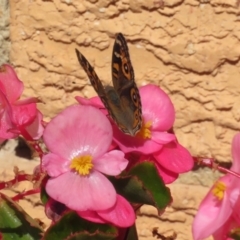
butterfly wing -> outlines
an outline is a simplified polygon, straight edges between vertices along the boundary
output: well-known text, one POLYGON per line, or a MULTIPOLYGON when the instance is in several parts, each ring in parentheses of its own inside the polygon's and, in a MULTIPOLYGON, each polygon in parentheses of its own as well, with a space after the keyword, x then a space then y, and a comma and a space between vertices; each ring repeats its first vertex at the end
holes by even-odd
POLYGON ((85 71, 88 76, 89 80, 90 80, 91 84, 92 85, 99 96, 100 98, 104 97, 105 93, 104 88, 101 82, 93 68, 84 56, 84 55, 80 53, 81 52, 76 49, 75 49, 78 60, 80 64, 85 71))
POLYGON ((101 82, 93 68, 86 58, 76 49, 75 49, 79 63, 83 68, 88 76, 91 83, 104 105, 112 119, 117 123, 117 119, 116 119, 114 114, 115 112, 120 113, 121 111, 120 102, 119 97, 114 88, 110 86, 107 87, 107 90, 108 94, 106 94, 106 92, 101 82))
POLYGON ((116 35, 116 39, 114 44, 112 58, 112 75, 113 87, 107 86, 109 87, 104 88, 100 80, 95 72, 93 68, 84 56, 76 49, 76 53, 80 64, 83 68, 87 74, 89 78, 92 85, 108 111, 111 117, 117 125, 121 131, 127 134, 134 136, 141 129, 142 123, 141 98, 140 97, 139 92, 134 79, 134 73, 129 54, 127 44, 125 39, 121 33, 116 35))
POLYGON ((120 101, 121 105, 121 114, 115 115, 121 130, 126 133, 131 135, 135 135, 141 129, 142 123, 142 112, 141 101, 139 91, 135 82, 134 75, 134 71, 131 62, 128 48, 127 43, 124 37, 120 32, 116 36, 115 42, 113 47, 112 60, 112 79, 114 88, 119 96, 120 101))
POLYGON ((116 36, 115 42, 113 47, 112 60, 112 77, 113 85, 116 90, 116 91, 121 92, 122 89, 127 88, 132 85, 136 85, 134 79, 134 71, 130 59, 128 47, 126 41, 124 37, 120 32, 116 36))

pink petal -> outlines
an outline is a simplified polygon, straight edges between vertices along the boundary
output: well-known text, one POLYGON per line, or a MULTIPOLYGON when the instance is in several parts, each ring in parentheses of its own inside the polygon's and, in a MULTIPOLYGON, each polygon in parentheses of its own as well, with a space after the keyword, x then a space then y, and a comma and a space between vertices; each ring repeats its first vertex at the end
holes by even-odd
POLYGON ((80 217, 92 222, 99 223, 107 223, 107 221, 106 221, 99 216, 96 211, 92 211, 89 210, 85 211, 78 211, 77 213, 80 217))
MULTIPOLYGON (((1 110, 1 120, 0 125, 1 123, 0 136, 7 139, 15 137, 21 132, 23 135, 23 131, 27 130, 30 135, 34 138, 37 139, 36 137, 41 137, 43 131, 43 127, 39 123, 42 119, 42 115, 37 111, 36 107, 36 103, 27 103, 27 101, 19 101, 14 103, 10 103, 4 94, 0 88, 0 101, 3 108, 1 110)), ((28 138, 30 136, 25 136, 27 140, 33 140, 28 138)))
POLYGON ((42 166, 45 171, 47 171, 48 175, 52 177, 56 177, 68 171, 69 171, 69 167, 70 161, 65 160, 67 159, 62 158, 59 156, 53 153, 49 153, 45 155, 44 155, 42 159, 42 166))
POLYGON ((38 140, 42 135, 44 130, 42 122, 43 117, 42 112, 41 114, 38 110, 37 113, 37 114, 34 120, 31 124, 26 127, 26 129, 31 136, 34 140, 38 140))
POLYGON ((174 107, 168 95, 161 89, 157 86, 152 84, 147 85, 139 88, 140 92, 142 107, 143 116, 146 122, 151 121, 152 121, 152 125, 154 130, 165 131, 169 130, 173 125, 175 118, 175 112, 174 107), (149 101, 149 98, 151 98, 151 101, 149 101))
POLYGON ((2 107, 0 114, 0 138, 5 139, 15 138, 19 134, 17 133, 12 132, 12 128, 13 130, 16 126, 13 124, 12 119, 12 115, 13 111, 11 106, 9 102, 4 94, 0 88, 0 104, 2 107))
POLYGON ((128 160, 124 158, 124 154, 122 151, 116 150, 112 150, 112 151, 105 154, 101 157, 93 161, 94 165, 94 169, 108 175, 115 176, 121 173, 126 167, 128 163, 128 160))
POLYGON ((38 103, 39 101, 39 99, 34 97, 30 97, 28 98, 19 100, 13 103, 16 105, 25 105, 33 103, 38 103))
POLYGON ((229 229, 225 227, 227 226, 224 225, 221 227, 212 234, 213 239, 216 240, 229 240, 227 239, 233 240, 232 238, 228 238, 227 235, 229 229))
POLYGON ((166 169, 159 164, 156 161, 154 162, 159 174, 163 180, 165 184, 169 184, 173 182, 178 178, 179 174, 173 172, 167 169, 166 169))
POLYGON ((166 144, 175 140, 176 140, 176 138, 174 134, 166 132, 152 131, 152 137, 151 139, 155 142, 162 145, 166 144))
POLYGON ((214 240, 233 240, 233 238, 228 237, 228 233, 233 229, 235 228, 239 228, 239 223, 237 223, 233 217, 232 215, 226 222, 226 223, 217 230, 213 235, 214 240))
POLYGON ((94 105, 101 108, 104 108, 104 105, 101 100, 97 95, 96 97, 94 97, 90 98, 90 100, 92 103, 94 105))
POLYGON ((115 142, 112 142, 108 150, 109 151, 116 149, 117 149, 118 146, 117 145, 115 142))
POLYGON ((51 197, 55 200, 60 202, 66 205, 70 209, 78 211, 95 210, 95 211, 108 209, 114 205, 116 201, 116 192, 113 186, 110 182, 105 176, 98 172, 94 171, 87 177, 83 177, 75 173, 71 172, 67 172, 55 178, 49 179, 46 185, 46 190, 50 197, 51 197))
POLYGON ((12 117, 12 122, 16 124, 18 126, 27 126, 31 124, 34 120, 36 117, 38 113, 36 106, 36 103, 29 103, 31 104, 19 105, 12 105, 13 112, 12 117))
MULTIPOLYGON (((227 174, 225 177, 224 181, 228 188, 227 187, 226 195, 229 199, 230 205, 231 203, 231 208, 234 209, 234 214, 237 221, 239 216, 238 212, 239 212, 238 210, 240 206, 240 197, 239 199, 240 193, 239 182, 239 178, 236 177, 231 175, 232 174, 227 174)), ((239 217, 239 221, 240 223, 240 219, 239 217)))
POLYGON ((14 127, 14 126, 11 121, 7 112, 5 111, 1 114, 0 129, 0 138, 5 139, 9 139, 17 137, 17 136, 20 135, 15 132, 11 131, 14 127))
MULTIPOLYGON (((232 210, 231 205, 229 199, 225 194, 221 202, 212 194, 213 186, 208 193, 200 205, 196 216, 195 217, 193 224, 193 232, 194 240, 201 240, 206 238, 210 236, 211 235, 224 224, 232 213, 232 210)), ((229 176, 225 176, 219 179, 223 182, 228 182, 229 180, 229 176)))
POLYGON ((92 105, 91 101, 89 101, 91 100, 80 96, 75 97, 75 99, 82 105, 92 105))
POLYGON ((162 148, 162 145, 155 142, 150 139, 147 139, 145 140, 138 137, 133 137, 125 134, 120 131, 117 127, 118 126, 113 125, 113 134, 114 141, 118 146, 124 153, 135 152, 140 152, 146 155, 151 154, 158 151, 162 148))
POLYGON ((88 105, 98 108, 103 113, 105 114, 103 115, 108 115, 108 113, 100 98, 98 96, 88 99, 78 96, 74 98, 82 105, 88 105))
POLYGON ((89 105, 99 108, 103 108, 104 106, 99 97, 96 97, 98 96, 89 99, 78 96, 74 98, 82 105, 89 105))
POLYGON ((76 156, 81 154, 89 154, 96 158, 103 155, 108 149, 111 143, 112 139, 112 130, 111 125, 105 115, 101 113, 101 111, 91 106, 85 106, 75 105, 67 108, 54 118, 47 126, 45 130, 43 135, 44 141, 50 151, 59 155, 67 159, 71 159, 76 156))
MULTIPOLYGON (((240 200, 239 195, 240 195, 238 191, 238 197, 237 201, 233 202, 235 203, 233 207, 232 221, 234 221, 234 223, 236 226, 240 226, 240 212, 238 211, 240 208, 240 200)), ((239 185, 238 183, 237 189, 239 189, 239 185)), ((239 183, 239 180, 238 181, 239 183)))
POLYGON ((6 95, 7 98, 10 103, 15 102, 21 95, 23 91, 24 87, 22 81, 19 80, 14 70, 10 65, 6 64, 5 64, 1 66, 0 71, 0 88, 6 95))
POLYGON ((231 170, 236 171, 234 172, 240 173, 240 133, 239 133, 235 135, 232 141, 232 150, 233 164, 231 168, 231 170))
POLYGON ((98 215, 110 223, 111 223, 116 226, 121 227, 129 227, 133 225, 135 221, 135 215, 134 211, 132 207, 126 199, 119 195, 117 195, 117 200, 114 206, 109 209, 102 211, 98 211, 98 215))
POLYGON ((172 142, 163 146, 163 147, 159 152, 155 153, 154 154, 155 159, 156 157, 157 162, 165 168, 173 172, 177 173, 181 173, 189 171, 193 168, 194 162, 192 157, 188 151, 182 146, 178 143, 176 142, 172 142))

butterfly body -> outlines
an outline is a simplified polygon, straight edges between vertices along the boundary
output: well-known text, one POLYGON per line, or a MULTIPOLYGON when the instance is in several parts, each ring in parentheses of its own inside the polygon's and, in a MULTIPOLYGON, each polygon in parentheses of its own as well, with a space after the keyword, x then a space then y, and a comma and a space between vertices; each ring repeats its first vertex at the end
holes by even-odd
POLYGON ((141 98, 140 97, 139 92, 134 79, 134 73, 133 68, 131 64, 130 58, 126 41, 122 34, 120 33, 116 35, 116 39, 114 44, 112 58, 112 76, 113 86, 108 86, 104 87, 98 77, 93 68, 89 63, 85 57, 76 49, 76 51, 79 62, 87 74, 89 78, 92 85, 108 111, 110 116, 117 125, 121 131, 134 137, 141 128, 142 124, 141 98))

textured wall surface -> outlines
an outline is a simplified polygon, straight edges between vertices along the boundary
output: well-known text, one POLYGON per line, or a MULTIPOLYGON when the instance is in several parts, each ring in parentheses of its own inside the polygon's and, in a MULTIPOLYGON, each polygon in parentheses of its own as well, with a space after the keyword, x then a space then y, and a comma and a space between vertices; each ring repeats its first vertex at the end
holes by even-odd
MULTIPOLYGON (((240 128, 240 111, 239 107, 240 99, 240 65, 239 61, 240 53, 240 2, 236 0, 146 0, 139 1, 133 0, 92 0, 86 1, 56 0, 48 1, 10 0, 11 18, 11 63, 15 66, 20 78, 25 84, 25 96, 37 96, 45 103, 40 105, 46 120, 55 115, 65 107, 75 102, 74 97, 78 95, 89 97, 96 95, 88 81, 86 75, 77 62, 74 49, 78 48, 92 64, 101 80, 105 83, 111 82, 111 55, 115 32, 122 32, 127 40, 138 86, 148 83, 154 83, 160 86, 170 95, 176 110, 176 119, 174 128, 180 142, 191 151, 192 155, 207 156, 212 156, 221 161, 231 161, 230 143, 233 136, 240 128)), ((190 225, 197 206, 206 192, 207 188, 194 185, 190 186, 178 182, 173 185, 173 195, 179 199, 175 205, 168 209, 161 222, 152 209, 145 209, 149 214, 142 215, 139 219, 140 239, 151 239, 151 228, 157 226, 167 233, 176 230, 179 234, 177 239, 191 240, 190 225), (150 220, 155 221, 155 225, 150 220)), ((188 175, 187 182, 207 186, 211 184, 213 180, 203 176, 205 173, 193 173, 188 175)), ((212 176, 213 172, 209 172, 206 176, 212 176)))
POLYGON ((9 35, 9 7, 8 0, 1 0, 0 3, 0 57, 0 65, 9 61, 10 42, 9 35))

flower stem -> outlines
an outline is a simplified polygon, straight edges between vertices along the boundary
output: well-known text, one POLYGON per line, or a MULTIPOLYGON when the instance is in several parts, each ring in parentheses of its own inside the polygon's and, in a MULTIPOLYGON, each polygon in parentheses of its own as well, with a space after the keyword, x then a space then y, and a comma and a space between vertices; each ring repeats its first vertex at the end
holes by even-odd
POLYGON ((240 174, 233 171, 229 169, 219 166, 219 164, 215 162, 216 161, 212 158, 207 158, 193 157, 193 158, 197 163, 208 167, 214 170, 216 170, 217 168, 217 170, 226 174, 227 173, 237 177, 240 178, 240 174))

